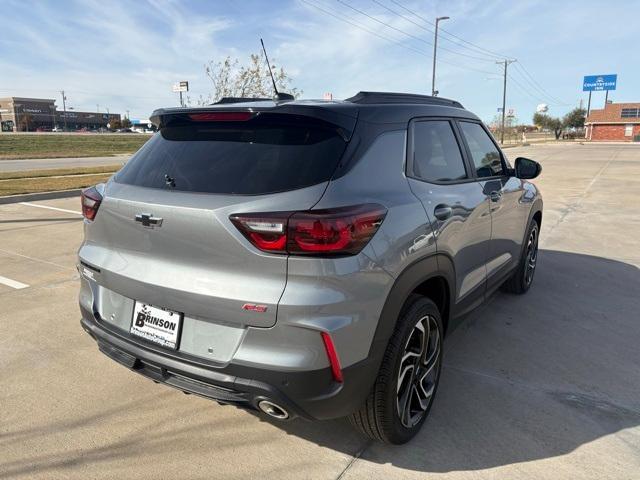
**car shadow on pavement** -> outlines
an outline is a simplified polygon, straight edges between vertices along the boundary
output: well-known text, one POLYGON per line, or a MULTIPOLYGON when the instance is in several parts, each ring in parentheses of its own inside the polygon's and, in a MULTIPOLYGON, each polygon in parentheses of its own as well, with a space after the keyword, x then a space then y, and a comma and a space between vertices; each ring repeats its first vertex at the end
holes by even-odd
MULTIPOLYGON (((640 338, 640 271, 636 266, 599 257, 557 251, 541 250, 534 284, 527 295, 519 296, 497 293, 482 307, 470 315, 445 341, 445 354, 440 387, 430 415, 420 433, 405 446, 388 446, 362 440, 362 460, 416 471, 437 472, 476 470, 560 456, 601 437, 640 425, 640 357, 637 346, 640 338)), ((346 437, 350 435, 346 421, 318 422, 296 421, 275 424, 287 432, 332 448, 340 449, 340 442, 331 445, 323 441, 329 431, 341 430, 346 437)), ((637 435, 629 443, 640 449, 637 435)))

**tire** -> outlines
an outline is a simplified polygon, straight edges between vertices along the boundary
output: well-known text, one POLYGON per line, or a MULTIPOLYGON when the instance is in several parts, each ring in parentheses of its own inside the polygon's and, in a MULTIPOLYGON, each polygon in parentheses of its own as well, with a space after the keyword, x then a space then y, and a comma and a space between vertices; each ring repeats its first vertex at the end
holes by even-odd
POLYGON ((527 292, 532 284, 537 264, 539 231, 539 226, 536 220, 532 220, 527 231, 526 239, 522 255, 518 266, 512 275, 502 286, 502 290, 509 293, 518 294, 523 294, 527 292))
POLYGON ((434 302, 424 296, 412 295, 404 306, 386 350, 376 381, 365 403, 355 412, 349 418, 353 426, 371 439, 390 444, 403 444, 415 436, 422 426, 431 408, 439 381, 442 362, 442 342, 443 328, 440 313, 434 302))

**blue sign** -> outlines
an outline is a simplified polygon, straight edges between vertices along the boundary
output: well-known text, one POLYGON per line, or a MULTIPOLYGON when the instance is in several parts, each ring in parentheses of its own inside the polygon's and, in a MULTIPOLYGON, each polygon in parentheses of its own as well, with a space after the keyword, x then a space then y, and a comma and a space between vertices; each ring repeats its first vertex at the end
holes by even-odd
POLYGON ((595 91, 616 90, 617 74, 611 74, 607 75, 599 75, 585 76, 583 82, 583 91, 595 91))

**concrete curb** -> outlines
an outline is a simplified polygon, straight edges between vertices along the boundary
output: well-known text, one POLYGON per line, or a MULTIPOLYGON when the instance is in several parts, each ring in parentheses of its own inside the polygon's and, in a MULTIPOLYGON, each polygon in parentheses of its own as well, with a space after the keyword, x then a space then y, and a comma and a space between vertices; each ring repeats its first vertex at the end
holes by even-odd
POLYGON ((47 200, 72 197, 80 195, 82 189, 75 189, 69 190, 25 194, 6 196, 0 197, 0 205, 7 204, 29 201, 47 200))

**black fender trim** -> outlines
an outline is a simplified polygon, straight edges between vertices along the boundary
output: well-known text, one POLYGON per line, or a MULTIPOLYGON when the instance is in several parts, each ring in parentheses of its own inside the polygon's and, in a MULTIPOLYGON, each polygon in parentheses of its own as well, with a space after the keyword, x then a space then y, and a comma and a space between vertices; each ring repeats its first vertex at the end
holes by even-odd
MULTIPOLYGON (((420 284, 433 278, 442 277, 447 283, 449 291, 449 299, 448 312, 452 312, 455 295, 455 273, 453 263, 447 255, 437 253, 416 261, 407 267, 397 278, 388 296, 379 319, 375 334, 371 344, 368 357, 375 368, 376 375, 379 370, 386 348, 396 326, 397 321, 409 296, 420 284)), ((367 391, 367 395, 375 380, 375 374, 370 380, 367 391)))

